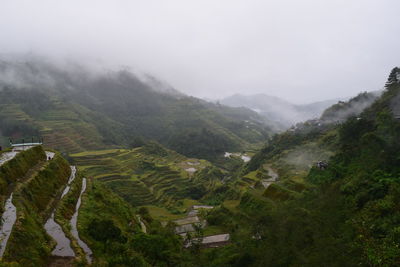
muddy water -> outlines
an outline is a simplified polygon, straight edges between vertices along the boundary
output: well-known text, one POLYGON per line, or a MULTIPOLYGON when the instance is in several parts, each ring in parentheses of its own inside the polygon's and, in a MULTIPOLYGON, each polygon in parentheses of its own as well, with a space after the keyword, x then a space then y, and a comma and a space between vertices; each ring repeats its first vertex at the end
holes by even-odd
POLYGON ((252 158, 246 155, 242 155, 241 158, 244 162, 249 162, 251 159, 252 158))
MULTIPOLYGON (((45 223, 44 227, 48 235, 49 235, 57 242, 56 248, 52 252, 52 256, 69 257, 75 257, 75 254, 71 247, 71 242, 66 236, 61 227, 54 219, 55 209, 54 209, 49 219, 45 223)), ((71 174, 68 181, 66 186, 62 194, 60 200, 69 192, 70 188, 70 183, 75 179, 76 171, 76 167, 71 165, 71 174)), ((49 155, 46 151, 47 156, 53 158, 51 157, 55 155, 49 155)))
POLYGON ((92 262, 92 252, 85 242, 80 239, 79 234, 77 227, 77 221, 79 213, 79 209, 81 204, 81 198, 86 189, 86 178, 83 178, 82 183, 82 187, 80 195, 78 200, 76 206, 75 212, 70 222, 71 228, 71 232, 74 237, 78 242, 79 246, 82 248, 86 255, 86 259, 90 265, 92 262))
POLYGON ((69 178, 68 183, 69 184, 75 179, 76 173, 76 167, 74 166, 69 167, 71 168, 71 174, 69 178))
MULTIPOLYGON (((12 204, 13 192, 10 196, 6 201, 5 205, 4 212, 1 219, 0 238, 0 256, 1 258, 4 254, 8 240, 11 234, 13 226, 16 220, 17 216, 16 211, 16 207, 12 204)), ((14 158, 20 151, 25 150, 31 148, 31 146, 27 147, 19 148, 15 148, 10 152, 6 152, 0 155, 0 166, 10 160, 14 158)), ((51 152, 53 155, 47 155, 53 157, 55 154, 51 152)))
MULTIPOLYGON (((14 149, 10 152, 5 152, 0 155, 0 166, 4 164, 6 162, 10 160, 15 157, 18 153, 22 151, 27 150, 33 147, 34 146, 27 146, 25 147, 20 147, 12 148, 14 149)), ((52 159, 56 153, 47 151, 45 152, 48 159, 52 159)))
MULTIPOLYGON (((25 146, 23 147, 14 147, 11 152, 5 152, 0 155, 0 166, 4 164, 6 162, 10 160, 16 156, 19 152, 30 149, 31 148, 35 146, 25 146)), ((54 157, 54 153, 52 152, 46 152, 46 154, 48 153, 52 153, 54 157)))
POLYGON ((76 168, 75 166, 71 166, 71 174, 67 183, 67 185, 64 190, 61 196, 61 199, 68 193, 70 189, 70 185, 75 178, 76 174, 76 168))
POLYGON ((4 164, 6 162, 10 160, 15 157, 18 152, 17 151, 14 151, 10 152, 5 152, 0 155, 0 166, 4 164))
POLYGON ((75 254, 71 247, 71 243, 70 241, 66 236, 61 227, 58 223, 55 222, 54 217, 54 212, 53 212, 50 217, 47 221, 44 227, 47 233, 48 234, 55 240, 57 244, 55 249, 52 251, 52 255, 54 256, 69 257, 75 257, 75 254))
POLYGON ((5 251, 8 240, 12 231, 13 226, 16 220, 16 208, 13 204, 12 202, 13 194, 11 194, 9 198, 6 201, 5 206, 5 210, 2 216, 2 225, 0 229, 0 257, 2 257, 5 251))

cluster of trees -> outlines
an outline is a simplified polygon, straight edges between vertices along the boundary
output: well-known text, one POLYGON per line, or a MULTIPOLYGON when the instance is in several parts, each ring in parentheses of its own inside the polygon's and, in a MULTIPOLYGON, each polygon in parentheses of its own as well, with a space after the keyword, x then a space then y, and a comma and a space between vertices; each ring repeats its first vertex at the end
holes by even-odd
MULTIPOLYGON (((234 218, 240 229, 246 229, 252 234, 242 237, 240 242, 224 249, 236 257, 241 266, 376 266, 398 266, 400 262, 400 140, 400 121, 394 118, 391 110, 393 97, 400 93, 399 83, 391 83, 382 97, 358 117, 351 118, 337 128, 339 137, 336 141, 337 152, 330 161, 327 169, 312 168, 306 179, 307 190, 285 201, 271 201, 246 193, 241 200, 240 209, 243 216, 235 218, 226 209, 218 211, 224 217, 234 218)), ((222 250, 215 259, 222 266, 233 266, 222 250)), ((285 145, 278 142, 280 138, 275 138, 270 146, 264 149, 265 155, 285 145)), ((227 224, 218 216, 211 216, 209 222, 221 225, 227 224)))

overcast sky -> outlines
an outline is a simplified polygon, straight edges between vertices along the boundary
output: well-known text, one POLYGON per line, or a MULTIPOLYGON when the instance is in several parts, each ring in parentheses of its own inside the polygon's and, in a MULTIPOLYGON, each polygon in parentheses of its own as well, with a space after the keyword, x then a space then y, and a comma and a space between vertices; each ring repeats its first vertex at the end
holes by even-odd
POLYGON ((218 98, 237 93, 247 94, 262 93, 278 96, 297 103, 301 103, 353 95, 361 91, 381 89, 392 67, 400 65, 400 0, 207 0, 54 0, 0 0, 0 53, 36 53, 52 57, 66 58, 113 66, 130 66, 134 69, 151 73, 169 83, 182 92, 199 97, 218 98))

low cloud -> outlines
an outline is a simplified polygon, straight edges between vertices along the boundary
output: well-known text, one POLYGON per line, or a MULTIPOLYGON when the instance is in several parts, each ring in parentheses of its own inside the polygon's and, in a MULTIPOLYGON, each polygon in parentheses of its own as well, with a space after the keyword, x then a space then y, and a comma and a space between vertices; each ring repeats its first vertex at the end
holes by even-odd
POLYGON ((396 0, 356 0, 352 1, 338 0, 294 0, 272 1, 250 0, 193 1, 173 0, 128 1, 124 0, 109 1, 95 0, 81 1, 75 0, 63 1, 40 0, 36 1, 18 0, 2 2, 0 13, 0 52, 8 55, 32 52, 54 58, 65 58, 80 62, 88 62, 101 68, 111 68, 126 66, 151 74, 165 81, 186 94, 216 99, 236 93, 254 94, 261 93, 278 96, 293 102, 302 103, 353 95, 364 90, 369 91, 381 88, 389 71, 400 62, 400 38, 396 35, 400 30, 400 19, 398 13, 400 2, 396 0))

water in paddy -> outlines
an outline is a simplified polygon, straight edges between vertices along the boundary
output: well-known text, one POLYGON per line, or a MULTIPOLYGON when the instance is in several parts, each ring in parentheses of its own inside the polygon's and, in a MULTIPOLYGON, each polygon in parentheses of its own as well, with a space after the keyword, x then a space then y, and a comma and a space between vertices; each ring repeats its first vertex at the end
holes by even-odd
POLYGON ((90 265, 92 261, 92 252, 85 242, 80 239, 79 234, 77 227, 77 221, 79 213, 79 209, 81 204, 81 198, 86 189, 86 178, 82 178, 82 187, 80 195, 77 202, 75 212, 70 222, 71 228, 71 232, 74 237, 78 242, 79 246, 84 250, 86 257, 86 259, 90 265))
MULTIPOLYGON (((56 248, 52 251, 52 255, 56 256, 65 257, 75 257, 75 253, 71 247, 71 242, 66 236, 61 227, 54 219, 55 209, 54 209, 50 217, 46 222, 44 227, 46 231, 57 243, 56 248)), ((68 181, 67 185, 64 190, 61 196, 61 199, 69 192, 70 188, 70 184, 75 178, 76 172, 76 168, 73 166, 71 166, 71 174, 68 181)))
MULTIPOLYGON (((8 240, 10 236, 17 217, 16 212, 16 207, 12 204, 13 194, 12 192, 10 196, 6 201, 4 209, 4 213, 2 214, 0 232, 0 258, 4 255, 8 240)), ((6 152, 1 154, 0 159, 0 166, 12 159, 20 152, 27 149, 31 148, 33 146, 27 146, 29 147, 15 148, 10 152, 6 152)), ((54 153, 50 152, 45 153, 52 153, 47 156, 54 157, 54 153)))
POLYGON ((4 164, 6 162, 10 160, 15 157, 18 152, 17 151, 14 151, 10 152, 5 152, 0 155, 0 166, 4 164))
POLYGON ((56 256, 67 257, 75 257, 75 254, 71 247, 71 243, 70 241, 66 236, 61 227, 58 223, 55 222, 54 217, 54 212, 53 212, 50 217, 47 221, 44 227, 47 233, 55 240, 57 244, 55 249, 52 251, 52 255, 56 256))
POLYGON ((244 162, 249 162, 251 159, 252 158, 246 155, 242 155, 241 158, 244 162))
POLYGON ((8 240, 12 231, 13 226, 16 220, 16 208, 13 204, 12 202, 13 194, 11 194, 9 198, 6 201, 5 206, 5 210, 2 216, 2 224, 0 230, 0 257, 2 257, 5 251, 8 240))

